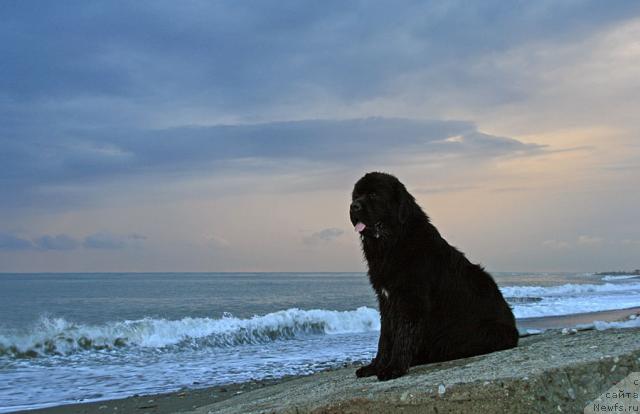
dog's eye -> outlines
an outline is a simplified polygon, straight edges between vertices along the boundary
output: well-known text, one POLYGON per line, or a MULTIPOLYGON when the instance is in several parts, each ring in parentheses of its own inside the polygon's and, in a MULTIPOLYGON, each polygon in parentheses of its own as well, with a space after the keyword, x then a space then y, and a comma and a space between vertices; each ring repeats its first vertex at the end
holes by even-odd
POLYGON ((370 193, 369 196, 370 198, 375 199, 378 197, 376 193, 370 193))

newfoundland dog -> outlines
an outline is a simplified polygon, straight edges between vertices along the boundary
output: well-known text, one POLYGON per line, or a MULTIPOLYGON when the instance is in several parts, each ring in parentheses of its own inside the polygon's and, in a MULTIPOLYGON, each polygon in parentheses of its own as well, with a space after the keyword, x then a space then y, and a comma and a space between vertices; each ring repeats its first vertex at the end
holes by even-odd
POLYGON ((357 377, 376 376, 380 380, 388 380, 402 376, 414 365, 457 359, 512 348, 518 344, 518 333, 513 315, 492 277, 481 266, 472 263, 458 250, 447 243, 402 183, 395 176, 373 171, 359 180, 354 187, 350 209, 350 220, 361 237, 363 252, 368 264, 370 282, 377 296, 381 317, 381 329, 376 357, 369 364, 356 370, 357 377))

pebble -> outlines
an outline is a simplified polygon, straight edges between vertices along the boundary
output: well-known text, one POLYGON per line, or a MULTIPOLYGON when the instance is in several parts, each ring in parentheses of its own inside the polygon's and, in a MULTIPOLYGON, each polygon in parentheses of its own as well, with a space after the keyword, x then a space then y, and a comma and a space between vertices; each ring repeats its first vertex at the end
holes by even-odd
POLYGON ((438 394, 441 396, 445 394, 446 390, 446 388, 444 384, 440 384, 438 387, 438 394))
POLYGON ((400 397, 401 402, 402 401, 406 401, 412 398, 413 398, 413 393, 412 395, 409 391, 405 391, 400 397))
POLYGON ((570 399, 574 400, 576 399, 576 395, 574 390, 573 388, 569 388, 567 391, 568 395, 570 399))

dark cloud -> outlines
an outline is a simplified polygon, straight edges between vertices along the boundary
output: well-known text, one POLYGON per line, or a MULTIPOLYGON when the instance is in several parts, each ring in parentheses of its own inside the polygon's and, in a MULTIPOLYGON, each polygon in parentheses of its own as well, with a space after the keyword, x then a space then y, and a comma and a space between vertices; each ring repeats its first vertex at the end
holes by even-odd
MULTIPOLYGON (((598 0, 575 2, 505 2, 497 0, 473 3, 454 1, 354 2, 328 1, 311 4, 289 0, 273 2, 215 2, 113 1, 100 3, 77 1, 45 5, 40 1, 0 1, 0 56, 0 138, 15 141, 28 140, 19 146, 51 145, 69 134, 68 127, 105 127, 111 129, 127 125, 137 129, 159 120, 173 126, 184 122, 170 119, 183 113, 187 119, 214 119, 219 118, 271 120, 264 114, 278 107, 294 108, 334 102, 348 105, 409 92, 439 107, 452 100, 471 100, 483 106, 520 100, 529 93, 516 75, 493 65, 482 66, 484 56, 494 56, 524 44, 582 38, 638 13, 640 4, 632 0, 617 1, 615 7, 598 0)), ((278 119, 299 119, 303 116, 291 109, 278 119)))
POLYGON ((120 235, 107 232, 99 232, 87 236, 82 243, 85 248, 96 249, 122 249, 129 246, 136 241, 146 240, 146 237, 138 234, 120 235))
POLYGON ((304 161, 356 168, 371 162, 418 155, 437 156, 452 154, 488 158, 499 156, 535 154, 543 150, 541 146, 523 143, 514 139, 494 136, 480 133, 473 123, 460 121, 434 121, 380 118, 343 120, 315 120, 228 126, 186 127, 157 130, 133 129, 105 129, 62 131, 48 131, 56 139, 46 140, 36 134, 20 140, 0 139, 4 151, 0 157, 4 167, 0 172, 0 180, 4 185, 0 197, 7 204, 33 203, 34 197, 40 197, 40 202, 56 203, 63 195, 55 189, 70 185, 93 185, 105 180, 116 180, 132 176, 150 176, 175 173, 207 174, 239 167, 244 170, 267 163, 270 170, 286 168, 287 161, 304 161))
POLYGON ((33 243, 36 248, 43 250, 72 250, 78 247, 81 244, 76 240, 68 235, 60 234, 55 236, 45 235, 41 236, 33 240, 33 243))
POLYGON ((107 232, 99 232, 86 236, 82 242, 70 236, 63 234, 53 235, 44 235, 29 239, 23 238, 7 233, 0 233, 0 250, 38 250, 42 251, 53 250, 65 251, 66 250, 73 250, 82 246, 86 248, 97 249, 120 249, 128 247, 147 239, 146 236, 134 233, 126 235, 120 235, 107 232))
MULTIPOLYGON (((481 58, 532 42, 579 38, 638 13, 640 2, 620 0, 614 8, 602 1, 505 3, 497 0, 471 4, 455 1, 355 2, 329 1, 310 4, 289 0, 274 2, 208 2, 122 1, 102 2, 71 1, 60 4, 12 0, 0 2, 0 76, 0 205, 9 207, 65 205, 71 188, 143 175, 211 173, 229 167, 229 163, 242 160, 244 168, 265 160, 281 165, 297 159, 351 166, 400 154, 463 154, 484 157, 533 153, 537 148, 517 141, 483 134, 470 122, 372 119, 281 122, 228 126, 185 126, 168 129, 149 129, 150 119, 193 110, 244 120, 280 105, 293 108, 318 101, 350 104, 392 95, 405 88, 436 100, 466 95, 502 102, 521 98, 525 91, 493 67, 478 65, 481 58), (442 140, 455 135, 464 137, 458 141, 442 140)), ((294 111, 288 119, 301 118, 294 111)))
POLYGON ((32 241, 22 238, 6 233, 0 233, 0 250, 25 250, 33 248, 32 241))
POLYGON ((328 228, 315 232, 308 236, 303 239, 304 244, 311 245, 315 245, 320 243, 327 242, 331 241, 342 235, 345 232, 341 229, 337 228, 328 228))
POLYGON ((321 88, 348 100, 374 96, 387 89, 394 78, 425 68, 448 66, 455 71, 459 81, 470 80, 474 75, 466 70, 467 64, 481 54, 501 50, 527 41, 580 35, 596 26, 625 18, 639 9, 637 2, 630 0, 616 2, 616 8, 597 0, 574 2, 520 2, 507 4, 498 0, 475 3, 452 1, 355 2, 327 1, 312 4, 286 0, 275 2, 237 2, 231 1, 174 3, 161 1, 113 1, 101 3, 77 1, 46 5, 35 1, 4 1, 0 6, 0 34, 4 40, 0 48, 4 62, 0 88, 9 96, 19 100, 57 97, 106 96, 140 99, 170 97, 178 104, 188 97, 210 105, 241 108, 280 101, 308 87, 321 88))

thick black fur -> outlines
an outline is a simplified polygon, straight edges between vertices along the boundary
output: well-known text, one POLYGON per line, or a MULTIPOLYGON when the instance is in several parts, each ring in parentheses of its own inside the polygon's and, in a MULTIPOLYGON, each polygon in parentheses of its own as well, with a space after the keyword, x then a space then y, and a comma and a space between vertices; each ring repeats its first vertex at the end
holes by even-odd
POLYGON ((361 233, 362 248, 368 264, 370 282, 377 296, 381 317, 381 329, 377 355, 372 362, 356 371, 357 377, 376 376, 382 381, 402 376, 414 365, 457 359, 512 348, 518 344, 518 333, 513 315, 492 277, 481 266, 472 263, 459 251, 444 240, 412 196, 398 179, 389 174, 373 172, 367 174, 357 182, 353 190, 350 217, 353 224, 361 222, 367 226, 361 233))

